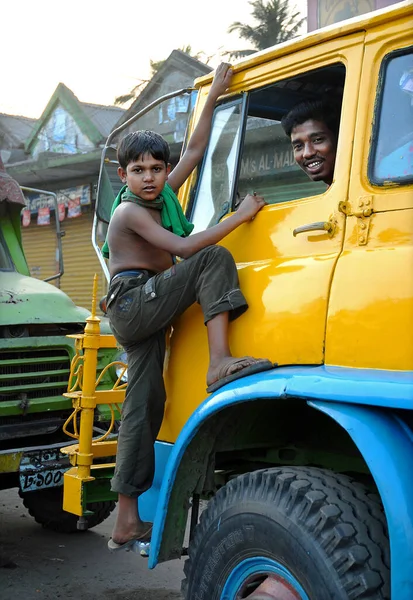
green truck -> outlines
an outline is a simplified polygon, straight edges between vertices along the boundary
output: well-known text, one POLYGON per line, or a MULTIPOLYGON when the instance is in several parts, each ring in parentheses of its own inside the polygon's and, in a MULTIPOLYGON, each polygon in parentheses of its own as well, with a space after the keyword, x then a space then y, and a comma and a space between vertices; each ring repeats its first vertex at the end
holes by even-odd
MULTIPOLYGON (((68 532, 77 531, 77 517, 62 510, 63 475, 69 466, 68 458, 59 451, 62 446, 67 446, 69 438, 64 432, 64 426, 73 412, 71 400, 63 396, 68 387, 72 359, 76 355, 75 340, 69 336, 83 331, 89 311, 74 304, 69 297, 50 281, 63 276, 63 266, 59 220, 55 218, 58 253, 58 273, 45 282, 31 277, 22 243, 21 228, 21 211, 26 202, 21 187, 9 176, 0 159, 0 489, 18 487, 23 503, 35 520, 45 527, 57 531, 68 532)), ((103 521, 114 508, 114 502, 99 502, 91 505, 87 526, 92 527, 103 521)), ((99 436, 107 430, 112 415, 104 407, 95 414, 95 435, 99 436)), ((116 349, 103 349, 99 351, 98 368, 99 373, 121 353, 116 349)), ((103 374, 99 386, 104 389, 112 387, 117 374, 108 368, 103 374)), ((109 333, 108 321, 103 317, 101 324, 102 333, 109 333)))

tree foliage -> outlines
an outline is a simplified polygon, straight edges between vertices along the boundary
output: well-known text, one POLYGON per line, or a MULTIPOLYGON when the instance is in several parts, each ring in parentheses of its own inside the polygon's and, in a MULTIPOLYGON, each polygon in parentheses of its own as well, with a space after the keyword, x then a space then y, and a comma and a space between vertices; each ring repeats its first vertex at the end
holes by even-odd
POLYGON ((253 48, 232 51, 226 52, 230 58, 238 58, 246 56, 258 51, 280 43, 296 37, 299 31, 306 19, 297 11, 295 7, 292 9, 288 0, 255 0, 248 2, 252 7, 252 16, 257 23, 253 25, 244 24, 240 22, 235 22, 231 24, 228 30, 229 33, 236 32, 243 39, 251 43, 253 48))

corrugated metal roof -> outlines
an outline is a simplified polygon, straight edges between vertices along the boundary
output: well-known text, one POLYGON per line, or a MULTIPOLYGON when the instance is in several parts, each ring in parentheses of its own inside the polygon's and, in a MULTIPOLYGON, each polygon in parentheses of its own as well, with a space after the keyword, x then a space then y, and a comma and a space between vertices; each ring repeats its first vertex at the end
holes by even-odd
POLYGON ((83 109, 89 118, 104 137, 107 137, 125 110, 119 107, 111 106, 106 106, 81 102, 80 103, 83 109))
POLYGON ((24 142, 31 132, 37 119, 16 115, 11 115, 0 113, 0 128, 8 134, 15 141, 17 145, 24 142))

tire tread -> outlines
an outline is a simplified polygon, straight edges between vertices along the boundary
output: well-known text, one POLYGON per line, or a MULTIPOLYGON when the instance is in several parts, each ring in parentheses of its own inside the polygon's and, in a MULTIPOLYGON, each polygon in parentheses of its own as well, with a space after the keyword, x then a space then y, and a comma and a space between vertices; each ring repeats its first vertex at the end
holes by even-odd
POLYGON ((361 599, 388 600, 390 596, 389 581, 390 560, 386 521, 379 497, 368 492, 365 486, 346 475, 334 473, 328 470, 310 467, 276 467, 244 474, 232 480, 218 491, 202 514, 194 535, 184 567, 184 580, 182 584, 182 591, 185 599, 189 588, 189 581, 202 545, 202 541, 208 530, 224 511, 241 500, 249 499, 273 503, 292 520, 309 533, 322 549, 336 571, 342 586, 350 600, 361 599))

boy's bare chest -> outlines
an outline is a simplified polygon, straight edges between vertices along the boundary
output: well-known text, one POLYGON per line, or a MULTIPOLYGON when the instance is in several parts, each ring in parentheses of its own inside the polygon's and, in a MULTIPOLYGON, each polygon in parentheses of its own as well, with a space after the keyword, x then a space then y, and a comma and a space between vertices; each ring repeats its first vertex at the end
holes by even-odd
POLYGON ((162 224, 161 213, 159 210, 152 209, 148 209, 149 214, 150 214, 156 223, 160 225, 162 224))
POLYGON ((161 211, 157 209, 153 208, 150 208, 142 207, 145 212, 158 224, 161 225, 162 223, 161 215, 161 211))

